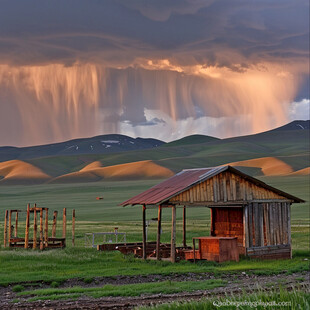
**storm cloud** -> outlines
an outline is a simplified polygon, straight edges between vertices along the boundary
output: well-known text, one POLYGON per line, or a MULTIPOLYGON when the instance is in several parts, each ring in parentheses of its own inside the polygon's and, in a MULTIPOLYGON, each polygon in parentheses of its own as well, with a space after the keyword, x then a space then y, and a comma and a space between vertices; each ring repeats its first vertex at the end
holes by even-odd
POLYGON ((161 138, 167 140, 196 132, 221 136, 252 133, 281 125, 290 119, 291 106, 296 100, 309 99, 309 89, 306 82, 309 75, 309 1, 231 1, 227 0, 211 1, 162 1, 127 1, 123 0, 107 1, 18 1, 1 1, 0 20, 0 145, 26 145, 53 142, 73 138, 113 132, 156 137, 156 131, 161 130, 161 138))

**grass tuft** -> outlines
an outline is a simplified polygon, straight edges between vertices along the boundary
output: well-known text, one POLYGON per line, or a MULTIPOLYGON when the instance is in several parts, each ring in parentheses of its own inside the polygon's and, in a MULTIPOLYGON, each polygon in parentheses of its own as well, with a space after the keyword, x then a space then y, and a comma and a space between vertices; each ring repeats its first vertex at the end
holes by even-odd
POLYGON ((21 292, 25 289, 23 285, 15 285, 14 287, 13 285, 12 291, 15 292, 21 292))

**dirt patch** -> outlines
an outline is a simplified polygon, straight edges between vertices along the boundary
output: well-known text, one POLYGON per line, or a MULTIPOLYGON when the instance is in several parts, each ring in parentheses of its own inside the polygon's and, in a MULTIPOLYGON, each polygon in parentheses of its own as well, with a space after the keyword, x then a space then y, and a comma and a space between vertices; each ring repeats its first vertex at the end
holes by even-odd
MULTIPOLYGON (((70 287, 78 285, 84 287, 100 287, 107 284, 119 285, 139 283, 160 282, 168 280, 173 281, 198 281, 210 279, 221 279, 227 282, 226 286, 209 290, 202 290, 189 293, 185 292, 174 294, 168 294, 144 295, 137 297, 107 297, 95 299, 88 297, 82 297, 76 300, 40 301, 32 302, 28 302, 26 298, 19 298, 19 302, 13 303, 17 298, 16 293, 12 292, 12 287, 0 288, 0 308, 3 309, 132 309, 137 306, 170 302, 178 300, 198 300, 205 298, 234 294, 240 294, 243 292, 252 292, 258 289, 270 290, 278 288, 280 285, 288 289, 299 287, 305 291, 309 291, 309 282, 310 272, 301 273, 297 273, 290 275, 283 274, 263 276, 254 275, 243 272, 237 275, 236 274, 216 276, 207 273, 197 274, 192 273, 186 274, 158 275, 135 276, 102 277, 94 278, 92 282, 88 284, 81 280, 75 279, 68 280, 58 287, 70 287)), ((37 288, 38 283, 27 283, 27 289, 37 288)), ((43 283, 41 287, 50 287, 43 283)))

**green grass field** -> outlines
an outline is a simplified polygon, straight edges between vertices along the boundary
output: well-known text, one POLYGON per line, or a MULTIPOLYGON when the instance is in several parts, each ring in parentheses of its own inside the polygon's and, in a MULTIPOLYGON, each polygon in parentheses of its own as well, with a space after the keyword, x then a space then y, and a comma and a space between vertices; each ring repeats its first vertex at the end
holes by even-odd
MULTIPOLYGON (((143 180, 141 181, 110 181, 90 183, 66 184, 46 184, 31 186, 0 186, 0 215, 4 216, 4 209, 26 209, 27 203, 36 203, 41 206, 60 211, 66 206, 70 214, 72 209, 76 209, 77 219, 80 221, 112 222, 133 221, 139 221, 141 217, 141 206, 122 208, 119 204, 129 198, 139 193, 160 182, 162 180, 143 180), (104 200, 96 200, 96 196, 103 196, 104 200)), ((296 204, 292 206, 292 220, 309 220, 309 212, 308 212, 310 196, 309 190, 310 186, 310 181, 309 176, 294 176, 289 177, 260 177, 261 180, 269 184, 307 201, 305 204, 296 204)), ((209 209, 199 208, 188 209, 188 219, 202 219, 202 213, 205 220, 209 218, 209 209)), ((156 210, 147 212, 149 217, 156 217, 156 210)), ((164 219, 170 219, 170 214, 164 214, 164 219)), ((181 212, 178 212, 178 218, 181 219, 181 212)))
MULTIPOLYGON (((61 211, 64 206, 68 209, 67 240, 67 249, 61 250, 33 251, 2 249, 3 240, 0 241, 0 285, 14 285, 27 282, 61 283, 68 279, 91 279, 97 277, 125 275, 169 274, 198 273, 205 272, 216 275, 229 274, 238 274, 245 271, 251 274, 263 275, 276 274, 289 274, 309 271, 309 265, 309 178, 304 176, 293 177, 266 177, 260 178, 265 182, 306 200, 305 204, 295 204, 292 208, 292 230, 293 260, 276 260, 264 261, 241 258, 240 262, 227 262, 219 264, 212 262, 200 262, 196 264, 185 261, 175 264, 164 261, 142 261, 129 256, 125 256, 118 252, 99 252, 95 249, 85 247, 85 233, 92 232, 112 232, 116 226, 120 232, 126 232, 127 241, 142 241, 142 234, 141 207, 121 207, 117 205, 125 200, 159 182, 161 180, 143 181, 104 182, 81 184, 50 184, 31 186, 0 186, 0 214, 2 214, 0 225, 0 231, 3 231, 4 209, 26 209, 26 203, 34 203, 60 212, 57 236, 61 236, 61 211), (71 210, 76 209, 76 248, 71 247, 71 210), (96 196, 103 196, 104 200, 96 200, 96 196)), ((192 289, 198 289, 208 287, 207 283, 198 282, 194 285, 186 281, 178 283, 162 283, 132 286, 123 286, 120 293, 119 287, 109 286, 105 288, 87 289, 80 287, 69 289, 59 288, 50 289, 34 292, 22 292, 19 294, 30 294, 34 300, 43 299, 77 298, 82 295, 94 297, 149 293, 162 291, 169 293, 192 289)), ((187 241, 190 245, 193 236, 209 235, 210 209, 201 207, 188 209, 187 214, 187 241)), ((171 216, 169 208, 163 210, 163 227, 162 242, 170 242, 170 224, 171 216)), ((177 244, 182 242, 182 211, 177 209, 177 244)), ((155 240, 157 223, 151 221, 148 230, 148 241, 155 240)), ((25 214, 20 214, 19 230, 23 236, 25 225, 25 214)), ((157 209, 149 209, 147 213, 147 221, 157 216, 157 209)), ((225 285, 224 282, 213 283, 209 285, 225 285)), ((96 239, 94 243, 102 243, 102 239, 96 239)), ((53 216, 50 211, 50 223, 53 216)))

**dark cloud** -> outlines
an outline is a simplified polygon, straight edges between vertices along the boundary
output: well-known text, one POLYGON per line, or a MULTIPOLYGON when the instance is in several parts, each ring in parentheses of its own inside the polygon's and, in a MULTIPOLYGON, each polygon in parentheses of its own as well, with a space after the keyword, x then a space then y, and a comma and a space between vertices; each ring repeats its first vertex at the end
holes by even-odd
MULTIPOLYGON (((0 144, 28 144, 58 141, 71 138, 119 131, 124 124, 141 136, 141 127, 150 130, 164 127, 175 131, 173 137, 184 134, 186 119, 188 127, 211 128, 225 132, 243 134, 267 129, 286 122, 287 105, 291 102, 309 98, 309 4, 307 0, 256 1, 240 0, 105 0, 66 0, 11 0, 1 1, 0 18, 0 144), (34 123, 32 117, 36 113, 42 117, 34 123), (180 122, 180 128, 173 124, 180 122)), ((172 134, 162 131, 163 138, 172 134)))
MULTIPOLYGON (((173 57, 181 62, 213 63, 228 65, 227 56, 233 49, 244 61, 250 56, 253 62, 270 57, 304 57, 308 50, 309 18, 308 14, 309 8, 308 1, 261 1, 257 2, 224 0, 214 1, 140 1, 83 1, 79 0, 63 1, 44 1, 36 0, 22 1, 11 0, 1 2, 0 21, 0 57, 2 62, 24 64, 59 62, 71 64, 76 61, 91 61, 113 65, 130 64, 136 57, 163 58, 173 57)), ((236 58, 229 61, 234 62, 236 58)))

